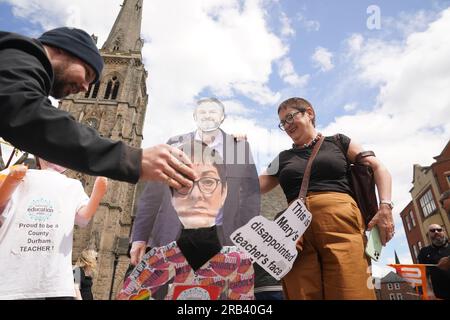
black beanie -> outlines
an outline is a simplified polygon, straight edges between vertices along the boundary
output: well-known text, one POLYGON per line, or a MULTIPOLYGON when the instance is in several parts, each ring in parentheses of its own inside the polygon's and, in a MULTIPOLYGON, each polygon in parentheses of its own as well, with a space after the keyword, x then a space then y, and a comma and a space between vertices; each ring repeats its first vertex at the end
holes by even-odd
POLYGON ((60 27, 46 32, 37 39, 43 44, 62 49, 80 59, 92 67, 96 75, 96 77, 93 83, 98 82, 104 66, 103 58, 102 58, 96 45, 92 38, 84 31, 80 29, 64 27, 60 27))

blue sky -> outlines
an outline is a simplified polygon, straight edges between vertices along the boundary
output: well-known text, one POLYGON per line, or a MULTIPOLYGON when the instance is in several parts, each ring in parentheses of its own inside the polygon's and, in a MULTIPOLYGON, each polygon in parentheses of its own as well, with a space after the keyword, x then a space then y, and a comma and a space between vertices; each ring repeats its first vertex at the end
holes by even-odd
MULTIPOLYGON (((192 104, 198 97, 215 95, 225 102, 228 117, 224 124, 225 131, 247 133, 260 171, 280 151, 289 147, 290 141, 277 127, 276 107, 285 97, 300 96, 307 98, 316 108, 318 129, 326 134, 345 133, 368 149, 373 149, 392 174, 397 234, 393 241, 385 248, 377 272, 386 273, 380 267, 393 260, 394 248, 404 262, 411 262, 399 213, 410 200, 413 164, 429 165, 444 147, 450 136, 450 96, 447 92, 450 85, 450 44, 446 33, 450 28, 450 1, 399 0, 395 1, 350 1, 246 0, 182 1, 144 0, 143 34, 146 44, 143 51, 144 61, 149 74, 149 103, 144 136, 144 146, 162 143, 170 136, 193 130, 192 104), (371 4, 379 8, 381 25, 379 29, 369 29, 366 21, 373 16, 366 11, 371 4)), ((36 36, 46 29, 63 25, 81 27, 99 36, 99 45, 103 44, 119 10, 122 0, 74 0, 69 3, 53 0, 0 0, 0 29, 36 36)))

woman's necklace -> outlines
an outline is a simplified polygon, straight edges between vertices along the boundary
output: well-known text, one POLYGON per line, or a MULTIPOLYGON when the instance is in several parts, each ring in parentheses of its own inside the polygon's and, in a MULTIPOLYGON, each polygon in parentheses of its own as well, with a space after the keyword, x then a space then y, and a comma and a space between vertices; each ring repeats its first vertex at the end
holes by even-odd
POLYGON ((293 148, 298 149, 304 149, 312 147, 319 141, 322 136, 321 132, 320 134, 319 132, 313 140, 309 143, 306 143, 302 145, 298 146, 294 144, 293 143, 293 148))

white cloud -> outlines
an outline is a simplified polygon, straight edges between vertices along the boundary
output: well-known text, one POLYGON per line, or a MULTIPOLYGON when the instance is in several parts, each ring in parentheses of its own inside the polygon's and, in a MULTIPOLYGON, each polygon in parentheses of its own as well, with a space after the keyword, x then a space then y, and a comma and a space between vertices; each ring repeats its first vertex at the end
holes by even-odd
POLYGON ((243 103, 237 100, 223 100, 221 101, 225 106, 227 117, 228 115, 241 116, 247 116, 253 113, 254 111, 250 108, 244 106, 243 103))
POLYGON ((290 58, 286 57, 282 59, 281 59, 278 64, 279 70, 279 75, 282 80, 286 83, 292 86, 297 87, 305 87, 309 81, 310 75, 306 74, 307 75, 300 76, 297 74, 295 70, 292 62, 290 58))
POLYGON ((438 15, 436 11, 431 11, 421 10, 416 12, 401 12, 398 16, 394 17, 382 17, 382 30, 385 34, 385 36, 391 35, 393 33, 400 32, 405 38, 411 34, 417 32, 425 31, 430 23, 438 18, 438 15))
POLYGON ((395 272, 395 269, 391 267, 388 267, 388 266, 375 263, 373 263, 372 266, 372 277, 377 278, 382 278, 392 271, 395 272))
POLYGON ((313 53, 312 60, 314 61, 315 67, 320 68, 322 72, 326 72, 331 70, 335 67, 334 66, 332 62, 333 55, 330 51, 325 48, 321 47, 317 47, 314 54, 313 53))
POLYGON ((345 105, 344 105, 343 109, 348 112, 356 110, 357 106, 357 103, 350 103, 345 105))
MULTIPOLYGON (((417 163, 428 165, 435 161, 431 158, 440 153, 450 137, 450 93, 447 88, 450 87, 450 43, 442 40, 446 38, 446 30, 450 29, 450 9, 444 11, 439 19, 430 24, 425 31, 410 34, 402 43, 390 43, 375 39, 360 40, 360 50, 352 52, 355 69, 359 79, 365 83, 379 88, 379 94, 377 98, 377 105, 367 112, 360 112, 355 115, 339 117, 325 129, 331 131, 345 131, 368 148, 373 148, 381 160, 386 163, 394 178, 394 195, 399 205, 396 209, 400 211, 410 200, 409 190, 411 186, 412 176, 412 164, 417 163)), ((360 38, 354 36, 350 39, 360 38)))
POLYGON ((297 20, 301 22, 302 26, 308 31, 319 31, 320 27, 320 22, 316 20, 307 19, 302 13, 298 13, 297 16, 297 20))
POLYGON ((356 53, 360 51, 362 47, 364 40, 363 36, 360 34, 353 34, 347 41, 347 43, 350 53, 356 53))
POLYGON ((177 3, 162 1, 145 2, 145 19, 143 27, 145 38, 151 40, 144 48, 144 53, 150 73, 149 86, 151 94, 149 105, 148 119, 145 134, 148 139, 144 145, 156 143, 160 135, 169 135, 192 129, 191 111, 186 112, 190 119, 183 118, 178 110, 195 98, 203 90, 208 88, 216 95, 225 99, 239 94, 263 105, 276 104, 280 98, 280 94, 271 90, 267 85, 272 69, 272 63, 282 57, 287 51, 281 40, 269 31, 266 25, 264 7, 257 1, 247 1, 241 8, 238 1, 223 1, 215 1, 215 7, 206 7, 202 1, 178 1, 177 3), (172 131, 159 129, 159 124, 168 114, 180 114, 176 119, 171 119, 175 123, 172 131), (174 13, 174 5, 177 9, 177 19, 169 19, 174 13))
POLYGON ((267 85, 263 85, 256 81, 249 81, 237 83, 233 85, 236 92, 245 95, 243 96, 251 97, 252 100, 257 102, 262 105, 271 105, 275 104, 279 101, 281 96, 279 93, 274 93, 267 85))
MULTIPOLYGON (((45 30, 65 25, 69 26, 82 28, 92 33, 99 35, 99 43, 103 44, 114 21, 120 9, 121 0, 99 0, 95 1, 87 0, 72 0, 69 5, 66 1, 50 0, 43 1, 41 0, 1 0, 10 3, 13 7, 13 14, 18 17, 28 20, 30 22, 38 24, 45 30), (101 21, 111 21, 111 26, 107 23, 99 23, 99 12, 101 12, 101 21)), ((34 36, 39 35, 36 32, 34 36)))
POLYGON ((292 28, 291 21, 287 15, 283 12, 280 18, 282 26, 281 33, 282 36, 287 37, 294 36, 295 34, 295 30, 292 28))

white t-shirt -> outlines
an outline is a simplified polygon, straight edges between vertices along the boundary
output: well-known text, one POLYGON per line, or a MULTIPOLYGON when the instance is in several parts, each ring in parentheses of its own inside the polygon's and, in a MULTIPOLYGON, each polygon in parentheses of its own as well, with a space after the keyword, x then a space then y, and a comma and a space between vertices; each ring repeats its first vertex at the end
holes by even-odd
POLYGON ((24 180, 15 191, 10 201, 3 212, 4 222, 0 230, 0 299, 26 299, 50 297, 62 297, 75 296, 72 265, 73 228, 76 213, 82 206, 86 205, 89 199, 80 182, 53 171, 47 170, 28 170, 24 180))

